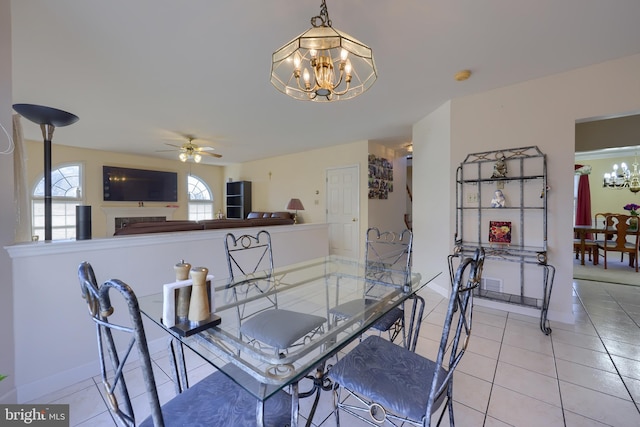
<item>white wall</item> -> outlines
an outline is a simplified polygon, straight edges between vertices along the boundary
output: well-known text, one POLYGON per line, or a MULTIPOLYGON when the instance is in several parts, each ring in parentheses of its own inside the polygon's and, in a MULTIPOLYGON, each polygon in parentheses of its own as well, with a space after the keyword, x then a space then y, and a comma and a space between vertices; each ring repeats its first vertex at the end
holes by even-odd
POLYGON ((435 268, 443 273, 429 285, 447 295, 450 288, 448 272, 447 258, 453 246, 454 212, 454 196, 455 192, 454 177, 457 164, 451 162, 451 119, 450 114, 451 102, 447 102, 413 126, 413 173, 412 177, 413 193, 413 219, 414 241, 413 270, 422 273, 435 268))
MULTIPOLYGON (((0 341, 2 349, 0 351, 0 374, 9 375, 6 379, 0 382, 0 403, 15 403, 16 399, 14 385, 15 379, 14 370, 15 356, 11 350, 14 337, 13 324, 13 295, 11 259, 6 251, 0 249, 0 325, 0 341)), ((10 0, 0 0, 0 122, 7 132, 12 133, 12 89, 11 22, 10 0)), ((0 154, 0 215, 0 247, 10 244, 14 241, 14 235, 16 224, 16 216, 14 200, 13 154, 0 154)), ((0 151, 6 150, 10 144, 4 133, 0 128, 0 151)))
MULTIPOLYGON (((640 110, 640 85, 637 80, 640 73, 640 55, 632 56, 453 100, 450 117, 451 126, 450 157, 436 159, 448 163, 449 193, 454 194, 453 180, 455 168, 464 158, 467 153, 505 148, 536 145, 548 156, 549 198, 548 234, 549 261, 557 270, 548 317, 553 320, 572 321, 572 216, 575 122, 580 119, 618 115, 640 110)), ((414 127, 414 200, 420 198, 413 208, 430 209, 424 198, 437 200, 441 194, 431 185, 423 190, 424 181, 418 174, 433 174, 428 168, 445 169, 436 165, 432 150, 427 153, 421 149, 433 141, 423 128, 438 118, 438 110, 414 127)), ((424 242, 427 238, 444 237, 443 233, 431 227, 419 226, 416 221, 426 221, 422 214, 413 216, 418 242, 424 242)), ((438 244, 429 249, 439 260, 445 257, 451 248, 454 226, 449 220, 448 239, 450 245, 438 244)), ((450 197, 446 215, 438 208, 430 207, 439 214, 430 217, 445 222, 447 216, 453 218, 455 201, 450 197)), ((442 127, 446 127, 448 117, 441 117, 442 127)), ((440 143, 446 144, 443 137, 440 143)))

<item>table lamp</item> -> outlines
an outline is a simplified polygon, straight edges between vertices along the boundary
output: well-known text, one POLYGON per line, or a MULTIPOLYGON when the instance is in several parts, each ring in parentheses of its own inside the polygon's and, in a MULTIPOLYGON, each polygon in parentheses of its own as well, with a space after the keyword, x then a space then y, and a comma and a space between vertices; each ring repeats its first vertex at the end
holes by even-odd
POLYGON ((298 224, 297 217, 297 211, 300 210, 304 210, 304 207, 300 199, 294 198, 292 198, 288 203, 286 207, 287 210, 295 210, 294 219, 294 224, 298 224))
POLYGON ((61 127, 73 124, 80 119, 77 116, 62 110, 44 106, 29 104, 13 104, 14 110, 27 119, 41 126, 44 142, 44 191, 45 235, 45 241, 52 241, 52 199, 51 166, 51 142, 54 130, 56 126, 61 127))

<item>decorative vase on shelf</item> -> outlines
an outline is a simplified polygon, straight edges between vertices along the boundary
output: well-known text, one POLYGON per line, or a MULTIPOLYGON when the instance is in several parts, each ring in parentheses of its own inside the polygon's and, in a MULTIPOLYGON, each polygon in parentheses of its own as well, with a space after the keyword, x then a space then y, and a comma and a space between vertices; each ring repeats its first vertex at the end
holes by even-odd
POLYGON ((629 220, 629 230, 632 231, 637 231, 638 229, 638 216, 632 216, 629 220))
POLYGON ((208 272, 208 269, 204 267, 193 267, 190 271, 191 278, 193 283, 192 288, 188 316, 189 321, 198 322, 207 319, 210 315, 209 299, 206 286, 206 280, 208 272))
MULTIPOLYGON (((176 315, 178 319, 183 320, 187 318, 188 314, 191 295, 191 287, 186 286, 178 289, 178 293, 176 311, 176 315)), ((187 263, 183 260, 182 260, 174 266, 176 282, 186 280, 189 278, 189 272, 191 268, 191 264, 187 263)))

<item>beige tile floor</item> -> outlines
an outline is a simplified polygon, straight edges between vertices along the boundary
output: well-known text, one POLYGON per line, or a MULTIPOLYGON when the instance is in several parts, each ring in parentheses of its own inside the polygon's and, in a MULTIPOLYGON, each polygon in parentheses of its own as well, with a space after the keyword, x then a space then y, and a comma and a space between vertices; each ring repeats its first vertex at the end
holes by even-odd
MULTIPOLYGON (((456 421, 459 426, 568 426, 640 426, 640 287, 576 280, 574 284, 574 309, 576 324, 551 323, 553 333, 548 337, 540 332, 538 319, 475 306, 473 333, 469 350, 455 375, 454 404, 456 421)), ((40 399, 36 403, 70 403, 71 426, 115 426, 94 377, 40 399)), ((431 291, 426 290, 427 310, 417 351, 421 354, 432 357, 436 352, 446 301, 431 291)), ((166 353, 154 356, 156 378, 162 402, 170 399, 174 392, 168 371, 166 353)), ((313 426, 334 427, 331 393, 323 393, 313 422, 313 426)), ((210 367, 193 355, 188 358, 191 382, 212 372, 210 367)), ((139 383, 131 388, 140 421, 148 414, 145 397, 139 383)), ((311 399, 304 399, 300 403, 301 425, 310 411, 311 399)), ((358 427, 361 423, 343 416, 341 424, 346 427, 358 427)))

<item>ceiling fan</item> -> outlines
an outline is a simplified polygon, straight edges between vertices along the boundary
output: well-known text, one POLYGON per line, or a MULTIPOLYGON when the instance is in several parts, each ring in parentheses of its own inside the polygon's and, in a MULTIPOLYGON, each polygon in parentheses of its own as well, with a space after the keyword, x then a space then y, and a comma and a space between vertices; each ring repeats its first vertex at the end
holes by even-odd
POLYGON ((177 145, 168 143, 164 144, 177 148, 178 149, 164 150, 158 150, 158 152, 175 151, 180 151, 178 157, 183 163, 190 159, 197 163, 201 161, 203 155, 209 156, 221 159, 222 155, 210 152, 215 149, 212 147, 201 147, 193 142, 196 138, 190 135, 186 136, 187 141, 181 145, 177 145))

